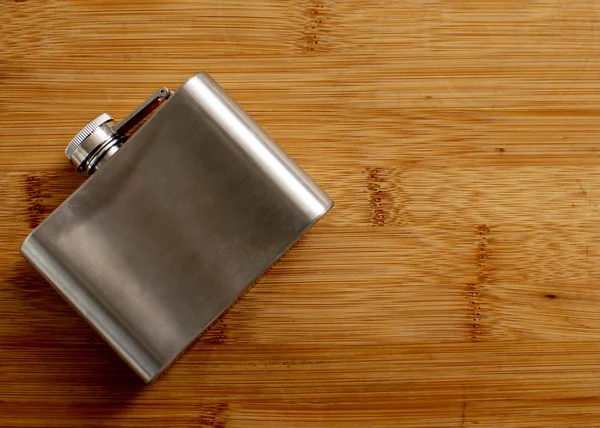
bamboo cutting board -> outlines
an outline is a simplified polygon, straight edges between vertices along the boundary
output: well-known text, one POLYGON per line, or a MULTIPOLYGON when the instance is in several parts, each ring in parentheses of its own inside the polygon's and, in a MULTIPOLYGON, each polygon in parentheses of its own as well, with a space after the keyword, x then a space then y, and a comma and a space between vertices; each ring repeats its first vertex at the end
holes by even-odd
POLYGON ((4 0, 0 7, 0 427, 191 427, 600 427, 600 3, 594 0, 380 0, 82 1, 4 0), (156 383, 146 387, 17 253, 21 240, 86 179, 73 171, 62 154, 67 142, 89 119, 106 110, 119 120, 161 85, 174 89, 196 71, 208 71, 336 201, 336 207, 274 267, 156 383))

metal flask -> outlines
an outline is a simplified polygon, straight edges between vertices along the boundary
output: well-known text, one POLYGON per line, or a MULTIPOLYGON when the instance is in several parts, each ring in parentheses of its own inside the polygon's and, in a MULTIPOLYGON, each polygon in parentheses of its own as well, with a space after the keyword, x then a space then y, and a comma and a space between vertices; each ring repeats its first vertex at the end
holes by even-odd
POLYGON ((68 146, 66 154, 79 170, 94 174, 26 238, 20 251, 33 265, 112 347, 146 383, 152 381, 333 205, 332 201, 298 165, 204 72, 191 78, 174 93, 163 87, 117 125, 108 114, 103 114, 84 127, 68 146), (145 123, 129 136, 137 124, 148 117, 145 123))

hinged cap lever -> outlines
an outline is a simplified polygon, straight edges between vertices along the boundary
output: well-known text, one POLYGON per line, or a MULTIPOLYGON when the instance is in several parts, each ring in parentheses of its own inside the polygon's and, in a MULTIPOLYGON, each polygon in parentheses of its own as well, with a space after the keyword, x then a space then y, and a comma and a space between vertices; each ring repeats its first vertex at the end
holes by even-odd
POLYGON ((87 170, 90 175, 99 168, 100 164, 117 152, 126 139, 128 133, 146 118, 174 93, 163 87, 158 90, 115 126, 111 126, 113 119, 109 114, 103 113, 83 127, 67 146, 65 153, 68 159, 77 167, 78 171, 87 170))

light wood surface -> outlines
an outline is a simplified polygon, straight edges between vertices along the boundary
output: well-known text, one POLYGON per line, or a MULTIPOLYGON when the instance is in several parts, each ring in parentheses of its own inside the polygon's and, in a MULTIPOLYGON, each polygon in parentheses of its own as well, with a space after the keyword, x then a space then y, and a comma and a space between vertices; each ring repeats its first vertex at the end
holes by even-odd
POLYGON ((82 1, 4 0, 0 10, 0 427, 189 427, 600 427, 600 2, 594 0, 380 0, 82 1), (156 383, 145 387, 17 252, 22 239, 86 178, 71 171, 62 150, 81 125, 105 110, 120 119, 159 86, 176 87, 196 71, 208 71, 336 201, 336 207, 270 271, 156 383))

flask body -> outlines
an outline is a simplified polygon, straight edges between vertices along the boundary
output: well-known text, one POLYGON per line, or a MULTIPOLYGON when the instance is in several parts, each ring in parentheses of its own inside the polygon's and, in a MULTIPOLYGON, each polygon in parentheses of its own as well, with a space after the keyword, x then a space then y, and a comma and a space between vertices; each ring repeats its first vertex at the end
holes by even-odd
POLYGON ((190 79, 156 111, 124 145, 74 193, 28 236, 21 249, 22 253, 133 369, 146 383, 154 379, 332 206, 332 201, 207 74, 200 73, 190 79))

